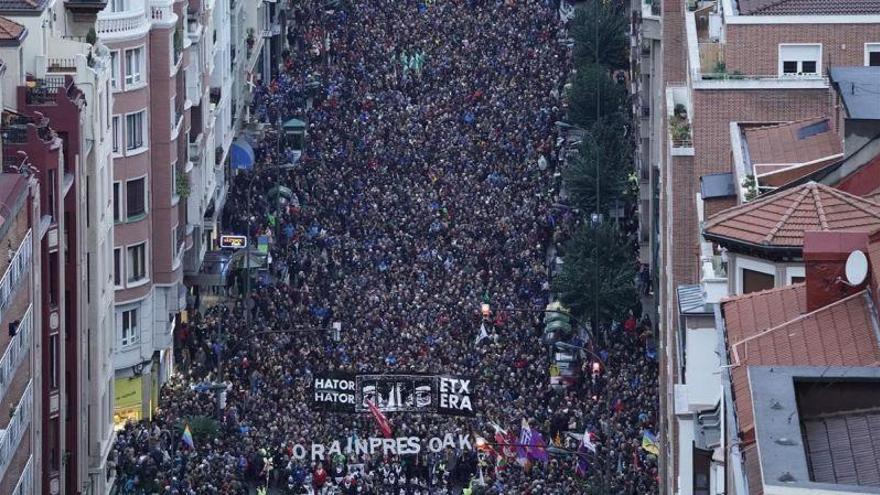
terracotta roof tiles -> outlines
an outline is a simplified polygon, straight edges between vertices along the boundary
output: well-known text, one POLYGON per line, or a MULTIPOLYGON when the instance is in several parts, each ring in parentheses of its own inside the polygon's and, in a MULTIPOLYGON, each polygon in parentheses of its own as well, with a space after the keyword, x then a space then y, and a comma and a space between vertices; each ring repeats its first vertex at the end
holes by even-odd
POLYGON ((880 366, 880 353, 871 316, 867 291, 862 291, 810 313, 806 313, 806 287, 803 283, 782 288, 754 293, 722 302, 730 361, 732 365, 732 383, 739 428, 744 433, 752 429, 754 424, 751 396, 746 366, 758 365, 805 366, 880 366))
POLYGON ((846 193, 825 185, 810 182, 788 190, 732 208, 709 218, 704 226, 704 235, 718 242, 735 241, 760 247, 802 248, 805 231, 832 231, 841 230, 872 233, 880 229, 880 204, 846 193))
POLYGON ((0 40, 9 41, 18 40, 21 36, 25 29, 23 25, 4 17, 0 16, 0 40))
POLYGON ((880 13, 880 0, 738 0, 738 7, 740 14, 747 15, 867 15, 880 13))
POLYGON ((746 128, 743 132, 748 149, 749 157, 758 175, 774 172, 841 154, 842 150, 842 141, 832 127, 830 120, 826 116, 809 119, 757 127, 746 128))

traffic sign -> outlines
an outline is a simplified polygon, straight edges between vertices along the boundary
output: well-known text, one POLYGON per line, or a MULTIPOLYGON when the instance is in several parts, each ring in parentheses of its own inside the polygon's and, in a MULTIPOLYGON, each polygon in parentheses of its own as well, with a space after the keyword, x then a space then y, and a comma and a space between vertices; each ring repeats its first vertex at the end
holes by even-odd
POLYGON ((223 248, 239 249, 247 247, 247 237, 238 235, 221 235, 220 240, 220 247, 223 248))

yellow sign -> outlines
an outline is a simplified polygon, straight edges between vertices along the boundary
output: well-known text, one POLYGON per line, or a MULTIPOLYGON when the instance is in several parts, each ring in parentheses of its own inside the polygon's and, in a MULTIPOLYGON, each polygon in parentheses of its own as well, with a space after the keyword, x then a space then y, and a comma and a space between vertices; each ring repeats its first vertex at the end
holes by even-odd
POLYGON ((114 384, 115 391, 114 406, 114 425, 116 429, 123 427, 127 421, 137 421, 141 419, 142 415, 143 387, 142 376, 132 378, 116 378, 114 384))

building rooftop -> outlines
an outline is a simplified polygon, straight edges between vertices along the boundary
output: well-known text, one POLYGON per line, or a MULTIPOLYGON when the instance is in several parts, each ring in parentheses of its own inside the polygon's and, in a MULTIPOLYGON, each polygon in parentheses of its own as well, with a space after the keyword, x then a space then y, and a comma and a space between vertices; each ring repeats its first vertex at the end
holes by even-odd
POLYGON ((737 0, 739 13, 743 15, 861 15, 880 14, 880 0, 737 0))
POLYGON ((876 461, 880 455, 880 445, 874 433, 880 420, 880 368, 875 366, 861 367, 837 366, 753 366, 748 369, 756 416, 755 430, 760 452, 756 463, 750 467, 750 493, 880 493, 880 466, 876 461))
POLYGON ((42 11, 48 3, 48 0, 0 0, 0 12, 10 12, 33 11, 42 11))
POLYGON ((18 41, 22 39, 27 29, 23 25, 4 17, 0 16, 0 42, 18 41))
POLYGON ((678 286, 677 290, 680 314, 687 315, 708 315, 713 314, 713 306, 707 303, 705 299, 702 287, 698 284, 684 284, 678 286))
POLYGON ((744 148, 760 185, 778 187, 821 168, 842 156, 843 144, 838 134, 834 130, 828 117, 818 117, 810 119, 762 126, 751 126, 743 129, 744 148))
POLYGON ((724 301, 722 307, 727 335, 727 343, 730 362, 732 366, 732 384, 739 427, 744 434, 754 427, 754 414, 747 367, 756 365, 805 366, 876 366, 880 361, 876 323, 873 319, 869 293, 864 290, 812 312, 807 312, 806 287, 803 283, 787 287, 754 293, 724 301))
MULTIPOLYGON (((880 99, 878 95, 880 91, 880 67, 872 66, 860 67, 832 67, 829 71, 829 77, 842 99, 849 118, 853 119, 876 120, 880 119, 880 99)), ((827 2, 833 4, 839 2, 827 2)))
POLYGON ((738 244, 767 249, 781 248, 802 249, 805 231, 845 231, 870 233, 880 230, 880 205, 861 197, 846 193, 825 185, 811 182, 732 208, 711 217, 706 222, 703 233, 706 238, 722 244, 738 244))

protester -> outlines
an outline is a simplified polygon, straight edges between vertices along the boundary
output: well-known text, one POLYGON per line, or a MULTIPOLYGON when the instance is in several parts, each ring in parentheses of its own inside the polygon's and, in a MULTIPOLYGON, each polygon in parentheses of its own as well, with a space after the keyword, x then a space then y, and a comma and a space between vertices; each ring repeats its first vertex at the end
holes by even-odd
POLYGON ((257 120, 274 124, 296 118, 308 123, 308 143, 301 155, 272 128, 256 143, 256 170, 234 176, 223 215, 223 231, 270 238, 271 276, 251 285, 252 306, 245 303, 243 278, 234 281, 233 302, 198 311, 177 332, 179 373, 162 391, 160 410, 149 423, 129 424, 119 432, 114 454, 120 493, 243 494, 251 487, 269 486, 285 493, 456 494, 473 484, 474 493, 519 494, 585 494, 585 486, 604 486, 604 493, 641 494, 657 493, 657 460, 642 447, 643 432, 657 430, 657 366, 647 357, 631 314, 625 330, 600 329, 608 345, 590 344, 603 361, 598 373, 585 373, 577 384, 558 390, 550 387, 551 354, 542 342, 541 314, 512 311, 516 308, 543 308, 552 299, 547 252, 580 222, 572 211, 555 209, 557 154, 555 122, 562 118, 560 96, 570 68, 556 1, 437 0, 433 1, 365 0, 328 7, 324 1, 301 0, 288 5, 295 26, 286 34, 290 47, 279 77, 255 87, 251 111, 257 120), (381 435, 371 416, 314 411, 310 403, 311 376, 332 371, 392 373, 419 372, 475 376, 480 384, 475 418, 388 412, 395 435, 422 437, 449 431, 496 438, 496 455, 458 449, 399 456, 341 454, 321 460, 296 459, 293 445, 381 435), (230 383, 216 436, 194 440, 193 449, 181 442, 180 419, 218 415, 214 394, 191 386, 210 382, 230 383), (504 441, 519 442, 522 419, 560 450, 550 456, 544 448, 533 456, 504 455, 504 441), (593 432, 597 451, 585 453, 572 434, 593 432), (270 192, 280 184, 294 193, 282 202, 270 192), (485 320, 478 310, 484 298, 491 302, 492 314, 485 320), (483 323, 489 336, 474 344, 483 323), (493 422, 510 433, 497 437, 493 422))

